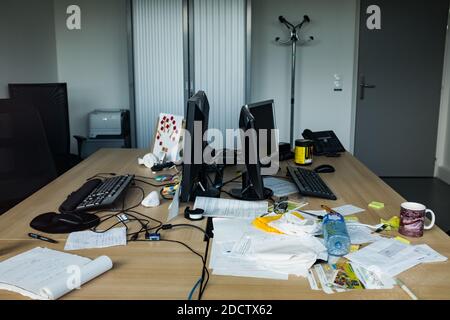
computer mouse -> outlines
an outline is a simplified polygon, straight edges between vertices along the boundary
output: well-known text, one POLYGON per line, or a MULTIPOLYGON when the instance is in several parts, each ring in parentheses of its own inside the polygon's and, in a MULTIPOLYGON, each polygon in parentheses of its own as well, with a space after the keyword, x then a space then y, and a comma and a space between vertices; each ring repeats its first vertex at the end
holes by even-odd
POLYGON ((153 191, 141 202, 142 206, 150 208, 158 207, 160 204, 160 199, 159 194, 157 191, 153 191))
POLYGON ((318 167, 313 170, 317 173, 332 173, 336 171, 334 167, 330 165, 322 165, 318 167))

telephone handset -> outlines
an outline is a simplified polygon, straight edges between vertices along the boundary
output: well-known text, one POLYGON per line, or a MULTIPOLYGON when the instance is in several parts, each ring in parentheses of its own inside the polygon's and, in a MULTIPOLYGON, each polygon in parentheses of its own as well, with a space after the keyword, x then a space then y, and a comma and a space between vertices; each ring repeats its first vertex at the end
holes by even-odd
POLYGON ((334 157, 339 156, 339 153, 345 152, 345 149, 334 132, 332 131, 313 132, 307 128, 302 134, 304 138, 314 141, 314 155, 319 156, 325 155, 327 156, 334 157))

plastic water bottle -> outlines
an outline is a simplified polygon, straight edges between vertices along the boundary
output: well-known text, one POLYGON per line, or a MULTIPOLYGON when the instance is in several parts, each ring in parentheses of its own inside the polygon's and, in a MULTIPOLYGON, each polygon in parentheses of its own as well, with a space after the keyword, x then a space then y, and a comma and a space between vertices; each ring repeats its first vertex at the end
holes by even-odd
POLYGON ((329 254, 335 256, 341 256, 345 255, 349 253, 350 245, 351 242, 348 233, 345 220, 343 216, 338 213, 329 213, 324 217, 323 222, 323 232, 326 246, 329 254))

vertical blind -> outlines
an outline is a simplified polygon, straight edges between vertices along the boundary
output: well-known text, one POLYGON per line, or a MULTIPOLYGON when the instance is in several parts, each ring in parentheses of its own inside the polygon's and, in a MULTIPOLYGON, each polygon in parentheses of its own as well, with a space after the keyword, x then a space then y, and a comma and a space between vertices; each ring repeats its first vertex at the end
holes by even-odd
MULTIPOLYGON (((135 91, 135 101, 137 144, 139 148, 147 148, 151 145, 159 113, 163 112, 184 115, 184 62, 183 48, 188 44, 183 43, 183 0, 133 0, 133 24, 135 91)), ((190 42, 193 47, 189 59, 194 65, 192 79, 195 91, 202 90, 206 92, 210 103, 209 127, 221 130, 238 128, 240 108, 245 104, 246 12, 246 0, 191 0, 192 9, 190 42)))
POLYGON ((194 15, 193 19, 194 39, 194 52, 195 90, 205 90, 210 104, 210 114, 209 127, 221 130, 239 128, 238 122, 241 107, 245 104, 245 90, 246 24, 246 0, 194 0, 194 15))
POLYGON ((139 148, 149 148, 152 144, 158 118, 161 112, 184 115, 184 90, 183 86, 184 80, 183 65, 182 0, 133 0, 133 32, 135 73, 135 101, 137 144, 139 148))

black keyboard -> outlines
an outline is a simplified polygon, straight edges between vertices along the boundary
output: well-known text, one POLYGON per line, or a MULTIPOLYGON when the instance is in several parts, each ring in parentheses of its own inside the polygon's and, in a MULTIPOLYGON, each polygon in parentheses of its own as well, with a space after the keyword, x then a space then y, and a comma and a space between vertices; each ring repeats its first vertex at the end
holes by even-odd
POLYGON ((124 194, 134 179, 134 175, 126 175, 122 176, 118 176, 110 178, 104 180, 96 179, 88 181, 79 189, 70 195, 60 208, 60 212, 65 213, 85 211, 92 211, 109 207, 113 205, 116 201, 119 198, 124 194))
POLYGON ((337 198, 334 194, 316 172, 305 169, 299 168, 288 167, 288 172, 291 177, 302 195, 315 197, 320 198, 333 200, 337 200, 337 198))

